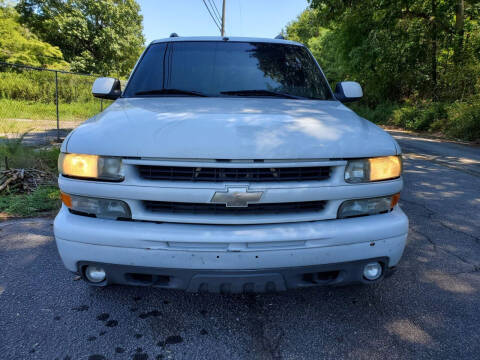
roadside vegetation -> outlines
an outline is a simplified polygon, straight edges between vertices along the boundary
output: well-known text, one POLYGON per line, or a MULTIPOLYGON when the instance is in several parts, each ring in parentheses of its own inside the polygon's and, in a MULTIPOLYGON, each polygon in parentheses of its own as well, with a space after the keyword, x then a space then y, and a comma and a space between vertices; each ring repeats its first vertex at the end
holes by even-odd
POLYGON ((50 215, 60 207, 60 194, 56 185, 57 171, 57 162, 59 151, 58 146, 39 148, 26 146, 21 143, 24 133, 17 137, 0 139, 0 218, 36 216, 41 214, 50 215))
POLYGON ((363 1, 309 0, 310 7, 285 28, 285 33, 289 39, 301 42, 308 46, 324 70, 329 82, 334 86, 338 81, 347 80, 359 81, 364 90, 364 99, 351 107, 361 115, 377 123, 417 131, 426 131, 464 140, 480 141, 480 9, 478 1, 462 0, 451 1, 433 0, 389 1, 367 0, 363 1))
MULTIPOLYGON (((100 8, 96 2, 88 2, 81 0, 69 2, 47 1, 18 1, 0 0, 0 123, 15 122, 19 129, 34 131, 56 128, 56 81, 54 72, 9 66, 1 62, 30 66, 47 69, 63 70, 84 73, 112 75, 122 77, 130 71, 142 49, 143 40, 141 20, 138 4, 131 0, 120 3, 112 0, 103 0, 100 8), (62 37, 58 36, 58 30, 65 27, 69 29, 62 32, 62 37), (39 123, 27 123, 31 120, 43 120, 39 123), (53 7, 56 15, 51 18, 53 7), (84 41, 77 41, 80 35, 84 41)), ((102 107, 105 108, 112 102, 95 99, 91 94, 91 89, 95 76, 58 73, 58 97, 60 122, 66 121, 79 123, 100 112, 102 107)))
MULTIPOLYGON (((51 72, 8 67, 9 66, 0 66, 0 119, 56 120, 55 87, 55 74, 51 72)), ((58 80, 59 117, 61 121, 82 121, 101 111, 101 101, 91 96, 91 87, 95 78, 91 76, 87 76, 58 73, 58 80)), ((105 100, 102 106, 107 107, 110 102, 105 100)))
POLYGON ((449 138, 476 142, 480 142, 480 99, 473 98, 468 101, 443 102, 415 103, 408 101, 401 103, 396 103, 386 102, 373 107, 356 103, 349 106, 361 116, 378 124, 396 128, 400 128, 417 132, 426 132, 444 136, 449 138))
POLYGON ((22 142, 29 133, 54 129, 56 125, 56 79, 58 83, 58 96, 60 128, 73 127, 107 107, 112 102, 92 98, 91 89, 95 76, 59 73, 44 71, 9 65, 16 64, 45 69, 67 71, 86 74, 98 74, 123 78, 129 73, 144 47, 142 19, 139 6, 135 0, 118 1, 114 0, 87 1, 83 0, 62 1, 52 0, 34 0, 22 1, 0 0, 0 218, 50 214, 60 207, 59 192, 57 185, 57 160, 59 152, 58 146, 36 147, 27 146, 22 142))
POLYGON ((40 186, 31 193, 8 193, 10 194, 0 196, 0 219, 12 217, 25 217, 45 215, 46 216, 53 215, 59 209, 61 204, 60 199, 60 194, 57 186, 40 186))
MULTIPOLYGON (((22 100, 0 99, 0 119, 18 119, 41 120, 47 120, 51 121, 51 128, 55 128, 56 124, 56 105, 53 103, 45 103, 22 100)), ((87 119, 100 112, 100 105, 98 101, 93 102, 81 102, 63 103, 59 105, 59 113, 60 121, 74 121, 79 122, 87 119)), ((23 121, 15 121, 20 127, 23 121)), ((107 107, 106 101, 103 108, 107 107)), ((30 129, 33 125, 27 125, 30 129)))

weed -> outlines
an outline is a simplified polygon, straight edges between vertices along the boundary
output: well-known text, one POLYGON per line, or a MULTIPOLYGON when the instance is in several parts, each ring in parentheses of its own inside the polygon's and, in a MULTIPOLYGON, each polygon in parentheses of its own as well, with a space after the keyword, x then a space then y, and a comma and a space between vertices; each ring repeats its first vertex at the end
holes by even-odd
POLYGON ((31 193, 27 194, 18 194, 12 193, 0 196, 0 213, 3 213, 9 216, 19 216, 24 217, 38 215, 38 213, 50 212, 59 209, 61 204, 60 200, 60 193, 58 188, 53 186, 43 186, 39 187, 31 193))

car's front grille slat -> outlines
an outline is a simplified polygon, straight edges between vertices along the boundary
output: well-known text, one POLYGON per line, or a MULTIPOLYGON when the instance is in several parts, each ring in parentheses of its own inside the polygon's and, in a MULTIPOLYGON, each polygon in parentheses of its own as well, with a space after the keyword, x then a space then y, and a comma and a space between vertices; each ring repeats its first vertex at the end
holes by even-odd
POLYGON ((183 181, 232 182, 244 181, 249 182, 271 182, 294 181, 320 181, 329 179, 330 175, 330 166, 301 167, 256 168, 228 168, 206 167, 161 166, 138 165, 139 174, 142 179, 153 180, 183 181))
POLYGON ((326 205, 326 201, 291 202, 283 203, 261 203, 249 204, 248 207, 228 207, 224 204, 202 203, 165 202, 159 201, 143 201, 146 210, 153 213, 180 214, 205 215, 257 215, 295 213, 309 213, 322 211, 326 205))
POLYGON ((327 201, 310 201, 300 202, 257 204, 249 204, 248 207, 228 207, 223 204, 184 203, 178 202, 156 201, 143 201, 145 208, 148 212, 159 213, 182 214, 212 214, 243 215, 280 214, 306 212, 315 212, 322 211, 325 207, 327 201))

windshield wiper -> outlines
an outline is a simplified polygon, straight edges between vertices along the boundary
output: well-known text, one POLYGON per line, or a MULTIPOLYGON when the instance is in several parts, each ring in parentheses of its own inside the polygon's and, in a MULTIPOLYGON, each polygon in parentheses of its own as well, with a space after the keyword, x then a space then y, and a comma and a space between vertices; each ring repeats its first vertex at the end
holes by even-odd
POLYGON ((136 92, 134 95, 183 95, 192 96, 207 97, 207 95, 200 92, 194 91, 177 89, 169 88, 165 88, 163 89, 157 89, 141 91, 136 92))
POLYGON ((262 89, 258 90, 245 90, 227 91, 223 91, 219 93, 226 95, 239 96, 267 96, 278 97, 294 99, 306 99, 305 97, 297 96, 285 93, 278 92, 262 89))

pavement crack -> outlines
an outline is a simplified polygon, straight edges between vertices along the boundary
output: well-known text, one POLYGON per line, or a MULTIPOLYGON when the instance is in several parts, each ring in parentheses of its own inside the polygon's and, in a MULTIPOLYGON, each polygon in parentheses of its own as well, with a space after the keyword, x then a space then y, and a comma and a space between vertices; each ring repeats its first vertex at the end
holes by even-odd
POLYGON ((448 230, 458 233, 471 238, 475 240, 476 242, 480 244, 480 237, 475 236, 467 232, 457 229, 454 228, 448 225, 443 221, 434 217, 439 215, 440 214, 436 212, 429 208, 424 204, 422 204, 418 202, 410 200, 402 199, 401 201, 406 203, 408 204, 412 204, 420 207, 424 209, 427 213, 427 217, 433 222, 437 223, 448 230))
POLYGON ((474 268, 478 266, 477 265, 472 263, 466 259, 459 255, 451 251, 441 247, 432 240, 431 237, 424 233, 415 229, 411 228, 410 230, 418 234, 426 239, 433 247, 435 251, 439 250, 445 253, 458 259, 464 263, 474 267, 474 268))
POLYGON ((432 219, 433 221, 438 223, 445 228, 453 232, 459 233, 464 235, 473 239, 478 243, 480 243, 480 237, 477 237, 473 235, 458 229, 456 229, 446 224, 442 221, 437 219, 432 219))
POLYGON ((457 275, 468 274, 477 273, 475 272, 480 272, 480 266, 475 266, 474 264, 473 269, 472 269, 468 271, 463 271, 456 273, 450 275, 452 275, 456 276, 457 275))
POLYGON ((435 251, 438 251, 437 246, 437 244, 426 234, 415 229, 411 228, 410 230, 413 232, 418 234, 427 240, 432 246, 435 251))

